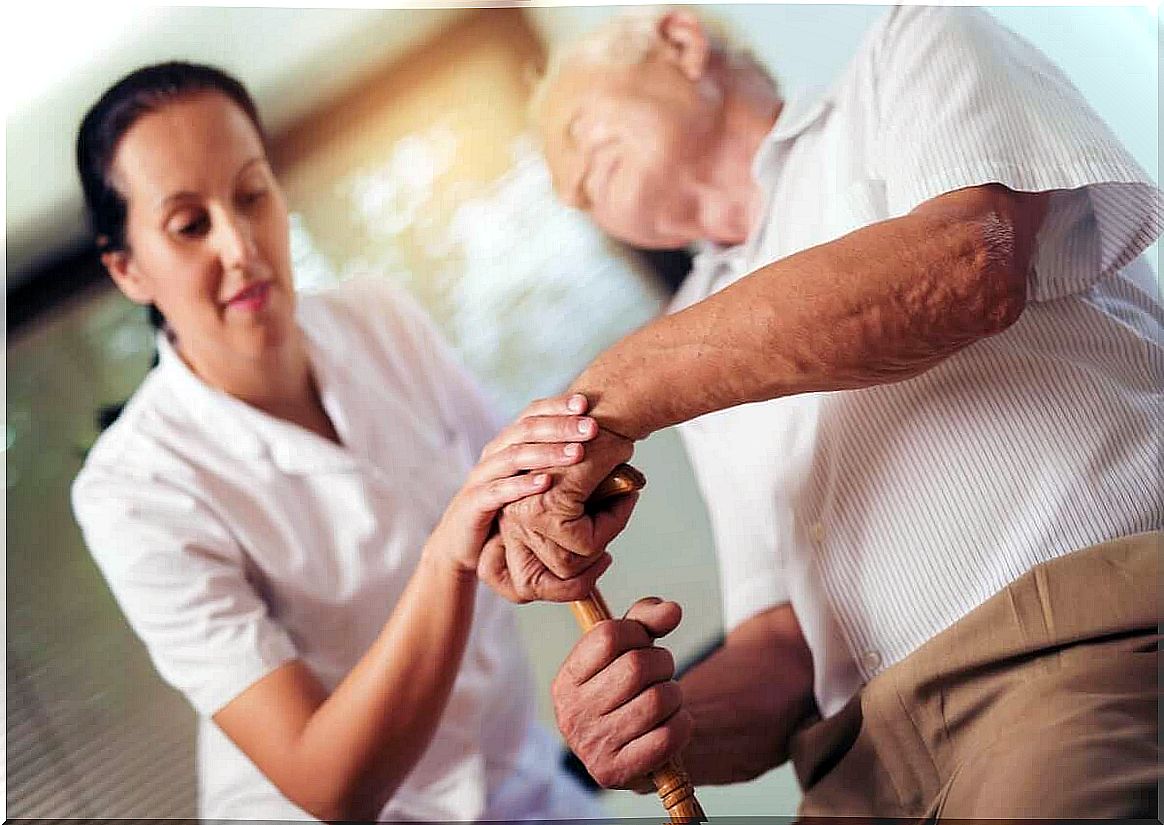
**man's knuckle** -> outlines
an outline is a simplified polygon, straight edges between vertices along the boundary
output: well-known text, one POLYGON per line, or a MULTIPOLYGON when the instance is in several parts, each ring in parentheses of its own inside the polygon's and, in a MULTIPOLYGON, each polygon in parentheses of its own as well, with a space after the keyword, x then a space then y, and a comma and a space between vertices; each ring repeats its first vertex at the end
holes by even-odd
POLYGON ((618 775, 616 770, 604 761, 596 761, 588 766, 588 770, 597 783, 605 788, 614 788, 618 783, 618 775))
POLYGON ((649 688, 640 694, 639 705, 641 715, 647 720, 657 720, 661 717, 664 707, 664 697, 657 685, 649 688))
POLYGON ((618 742, 613 738, 608 725, 604 725, 602 720, 597 720, 595 724, 590 726, 587 732, 587 748, 590 753, 595 755, 596 759, 609 763, 612 756, 618 753, 618 742))
POLYGON ((647 653, 641 649, 636 649, 627 652, 623 656, 623 668, 629 679, 635 685, 639 685, 643 683, 647 676, 649 671, 649 662, 647 658, 647 653))
POLYGON ((660 728, 660 735, 652 741, 652 745, 649 749, 649 763, 654 766, 661 764, 677 750, 674 739, 667 728, 660 728))
POLYGON ((609 661, 616 655, 618 648, 618 627, 615 621, 606 620, 599 623, 590 631, 596 653, 604 661, 609 661))

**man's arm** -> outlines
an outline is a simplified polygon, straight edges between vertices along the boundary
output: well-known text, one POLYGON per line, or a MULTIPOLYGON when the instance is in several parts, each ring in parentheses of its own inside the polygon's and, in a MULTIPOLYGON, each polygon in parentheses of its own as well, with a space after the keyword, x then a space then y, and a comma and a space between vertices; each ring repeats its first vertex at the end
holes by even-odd
POLYGON ((615 512, 586 510, 585 500, 612 469, 631 455, 633 441, 664 427, 730 406, 801 393, 859 388, 903 380, 922 373, 973 342, 1006 329, 1023 312, 1035 239, 1046 209, 1046 193, 1017 193, 995 184, 949 192, 922 204, 909 214, 877 223, 775 262, 681 312, 657 320, 605 350, 573 383, 571 390, 585 394, 602 429, 581 463, 557 473, 551 489, 507 507, 500 522, 505 557, 497 547, 484 558, 480 577, 512 601, 576 599, 586 595, 577 580, 579 573, 603 557, 601 552, 631 515, 625 504, 615 512))
POLYGON ((1033 242, 1045 210, 1045 194, 1018 194, 996 184, 950 192, 923 204, 907 215, 868 226, 841 238, 774 262, 684 311, 660 319, 621 340, 592 363, 571 386, 591 399, 591 411, 604 428, 636 440, 664 427, 735 405, 802 393, 860 388, 903 380, 922 373, 969 344, 1008 328, 1024 309, 1033 242))
POLYGON ((814 709, 812 657, 790 605, 783 604, 748 619, 728 634, 723 646, 680 679, 685 706, 693 718, 693 735, 682 756, 694 784, 726 784, 750 780, 784 763, 788 757, 788 743, 793 732, 814 709))
POLYGON ((601 785, 652 791, 647 775, 678 753, 695 784, 723 784, 750 780, 787 760, 789 738, 802 721, 813 711, 811 656, 790 606, 776 606, 742 623, 729 634, 722 648, 690 671, 677 686, 671 680, 673 665, 669 654, 653 641, 671 631, 680 621, 677 604, 647 598, 635 604, 624 619, 601 623, 581 639, 562 666, 553 687, 556 717, 566 741, 601 785))

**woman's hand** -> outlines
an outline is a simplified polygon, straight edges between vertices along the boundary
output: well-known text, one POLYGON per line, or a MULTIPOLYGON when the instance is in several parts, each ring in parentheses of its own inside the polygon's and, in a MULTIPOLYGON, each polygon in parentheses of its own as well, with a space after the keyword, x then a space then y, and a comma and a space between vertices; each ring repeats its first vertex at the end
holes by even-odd
POLYGON ((583 459, 583 443, 595 438, 599 429, 595 421, 586 416, 587 400, 581 393, 539 400, 531 403, 515 421, 504 429, 484 448, 477 464, 450 503, 426 544, 425 555, 431 561, 448 566, 465 577, 476 577, 479 558, 487 541, 499 541, 496 531, 496 518, 499 510, 507 504, 548 489, 551 480, 549 474, 539 471, 576 464, 583 459))
POLYGON ((599 432, 595 421, 586 416, 586 397, 574 395, 536 401, 484 448, 478 463, 447 507, 425 545, 422 560, 373 645, 330 695, 311 669, 300 659, 283 665, 250 687, 213 716, 216 723, 289 798, 322 821, 367 821, 375 818, 421 757, 437 729, 453 687, 473 622, 478 560, 486 541, 500 541, 493 526, 500 507, 549 487, 549 470, 581 461, 583 445, 599 432))

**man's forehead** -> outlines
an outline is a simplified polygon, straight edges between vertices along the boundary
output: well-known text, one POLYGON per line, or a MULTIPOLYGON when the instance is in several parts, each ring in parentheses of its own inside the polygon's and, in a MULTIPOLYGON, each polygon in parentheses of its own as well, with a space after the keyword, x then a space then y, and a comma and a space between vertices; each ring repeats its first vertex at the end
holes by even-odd
POLYGON ((621 84, 618 71, 614 67, 585 65, 564 68, 547 91, 547 99, 543 108, 542 131, 545 151, 556 189, 568 200, 573 200, 572 194, 578 185, 587 130, 602 120, 604 108, 602 103, 618 96, 621 84))

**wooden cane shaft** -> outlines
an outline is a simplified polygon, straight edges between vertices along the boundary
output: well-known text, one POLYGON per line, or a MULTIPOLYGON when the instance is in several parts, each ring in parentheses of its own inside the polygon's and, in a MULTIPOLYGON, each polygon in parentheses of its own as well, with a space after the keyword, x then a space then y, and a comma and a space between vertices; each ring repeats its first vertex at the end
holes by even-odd
MULTIPOLYGON (((673 823, 706 822, 706 817, 696 798, 692 784, 678 757, 674 757, 650 776, 662 803, 673 823)), ((590 499, 595 502, 642 489, 645 484, 645 477, 633 467, 623 464, 616 468, 599 487, 590 499)), ((614 617, 600 592, 595 587, 587 598, 572 603, 571 608, 577 621, 583 632, 587 632, 600 622, 614 617)))
POLYGON ((578 623, 583 632, 587 632, 601 621, 614 618, 613 617, 600 592, 595 588, 586 599, 572 602, 571 608, 578 623))

